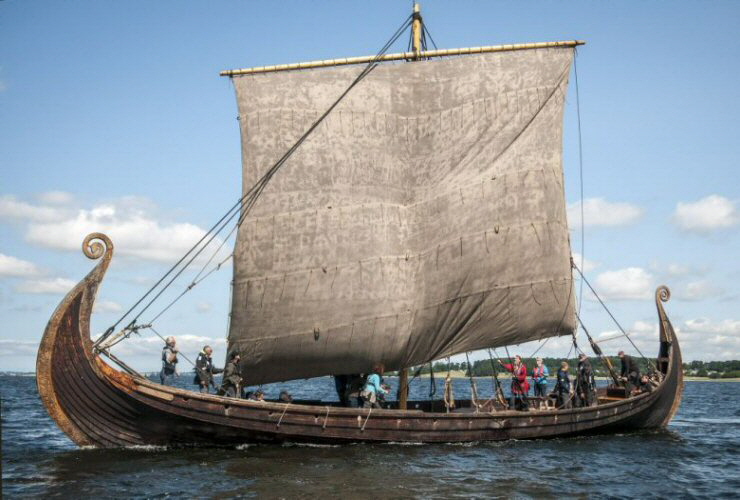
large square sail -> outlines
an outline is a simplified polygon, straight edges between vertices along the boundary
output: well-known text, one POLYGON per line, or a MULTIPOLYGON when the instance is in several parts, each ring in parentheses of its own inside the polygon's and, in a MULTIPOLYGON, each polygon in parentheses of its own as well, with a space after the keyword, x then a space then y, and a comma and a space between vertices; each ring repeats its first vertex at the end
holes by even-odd
MULTIPOLYGON (((229 348, 240 352, 245 379, 251 384, 335 374, 367 373, 375 362, 383 362, 388 369, 398 369, 466 351, 570 334, 576 325, 562 166, 563 112, 573 48, 548 48, 381 65, 359 83, 275 175, 237 232, 229 348)), ((363 67, 338 67, 234 76, 241 128, 244 192, 248 190, 346 89, 363 67)))

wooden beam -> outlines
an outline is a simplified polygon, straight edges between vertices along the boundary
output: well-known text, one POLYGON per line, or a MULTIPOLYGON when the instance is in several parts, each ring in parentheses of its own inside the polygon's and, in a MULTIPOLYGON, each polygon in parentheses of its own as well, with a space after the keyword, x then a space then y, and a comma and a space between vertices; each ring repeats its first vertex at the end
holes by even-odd
POLYGON ((408 384, 408 368, 402 368, 399 373, 399 384, 398 391, 399 409, 403 410, 407 410, 408 395, 409 391, 408 384))
MULTIPOLYGON (((572 48, 586 43, 581 40, 571 40, 569 41, 545 42, 521 44, 515 44, 448 49, 422 51, 418 53, 410 52, 387 54, 377 59, 381 62, 387 61, 412 60, 416 58, 425 58, 456 56, 485 53, 552 48, 572 48)), ((377 56, 363 56, 357 57, 333 59, 298 63, 239 69, 224 70, 220 72, 220 76, 230 77, 243 75, 325 67, 358 64, 365 64, 375 60, 377 56)))

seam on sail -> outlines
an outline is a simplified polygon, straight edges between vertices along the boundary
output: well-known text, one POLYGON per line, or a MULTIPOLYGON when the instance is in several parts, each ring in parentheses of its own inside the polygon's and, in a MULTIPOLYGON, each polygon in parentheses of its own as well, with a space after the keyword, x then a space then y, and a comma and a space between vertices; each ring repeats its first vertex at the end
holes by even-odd
MULTIPOLYGON (((484 181, 495 182, 501 178, 516 175, 534 173, 551 174, 560 187, 560 176, 552 174, 552 168, 544 168, 512 170, 501 172, 490 172, 478 177, 476 181, 462 185, 458 185, 454 188, 424 200, 412 203, 396 203, 385 201, 373 201, 348 205, 330 205, 334 210, 351 209, 358 207, 373 206, 384 206, 411 209, 440 199, 457 197, 459 190, 477 190, 484 181), (495 175, 495 179, 490 179, 491 175, 495 175)), ((249 225, 265 219, 277 217, 284 217, 327 209, 322 206, 279 212, 262 216, 252 216, 244 221, 243 225, 249 225)), ((278 193, 272 192, 267 192, 262 195, 265 199, 275 196, 302 193, 312 190, 283 190, 278 193)), ((344 183, 332 185, 341 187, 352 186, 356 188, 357 184, 344 183)), ((360 184, 360 186, 366 186, 377 187, 370 184, 360 184)), ((398 188, 397 191, 405 191, 405 188, 398 188)), ((393 185, 389 184, 387 187, 393 189, 393 185)), ((485 195, 480 197, 485 200, 485 195)))
MULTIPOLYGON (((388 319, 396 316, 405 314, 412 315, 419 311, 431 309, 439 307, 445 304, 454 302, 461 299, 465 299, 498 290, 510 290, 514 288, 530 287, 536 285, 547 283, 556 283, 559 285, 566 285, 573 280, 570 278, 555 278, 555 279, 507 285, 496 286, 486 289, 473 292, 435 303, 418 307, 402 312, 395 312, 391 314, 383 315, 375 315, 359 318, 355 318, 352 322, 324 327, 324 331, 329 331, 350 326, 355 324, 378 319, 388 319)), ((271 336, 264 336, 253 339, 235 339, 230 342, 243 343, 251 343, 269 340, 273 340, 305 335, 312 334, 313 329, 308 329, 304 331, 271 336)), ((567 332, 562 335, 570 334, 571 333, 567 332)))
MULTIPOLYGON (((373 262, 379 259, 394 260, 406 260, 417 259, 428 256, 437 251, 437 247, 446 245, 454 242, 458 242, 461 236, 456 236, 440 242, 435 242, 426 249, 418 252, 406 252, 402 254, 396 254, 380 256, 374 256, 334 265, 334 269, 344 269, 356 266, 359 263, 373 262)), ((234 279, 234 284, 242 284, 246 282, 254 282, 280 278, 286 275, 296 275, 309 273, 323 268, 321 265, 304 268, 287 270, 267 275, 255 275, 254 277, 234 279)), ((468 233, 461 238, 469 238, 486 234, 492 231, 496 233, 500 232, 501 228, 528 228, 535 224, 542 226, 546 226, 550 224, 558 224, 567 228, 567 224, 562 221, 556 220, 547 220, 516 224, 512 224, 505 226, 498 225, 475 233, 468 233)))

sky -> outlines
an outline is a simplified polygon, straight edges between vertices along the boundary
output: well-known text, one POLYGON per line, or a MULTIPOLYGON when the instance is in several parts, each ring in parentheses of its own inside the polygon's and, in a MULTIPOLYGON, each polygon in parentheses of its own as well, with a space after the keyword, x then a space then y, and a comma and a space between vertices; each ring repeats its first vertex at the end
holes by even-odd
MULTIPOLYGON (((117 253, 99 293, 91 325, 94 335, 106 329, 239 198, 241 183, 239 131, 233 88, 219 70, 376 53, 411 10, 410 1, 339 2, 257 1, 0 1, 0 370, 32 371, 43 328, 60 299, 95 265, 79 252, 83 236, 92 231, 106 231, 114 240, 117 253)), ((654 357, 657 347, 657 322, 653 296, 656 285, 667 284, 674 294, 666 308, 680 338, 685 360, 740 359, 740 142, 737 138, 740 112, 740 3, 732 1, 500 2, 426 0, 421 11, 435 43, 444 48, 577 39, 586 40, 577 57, 578 96, 573 71, 565 117, 564 164, 571 240, 577 264, 581 262, 581 202, 584 214, 584 272, 643 354, 654 357), (578 101, 583 159, 583 201, 580 182, 578 101)), ((224 360, 232 268, 226 264, 157 321, 158 332, 179 337, 182 351, 194 355, 205 342, 215 346, 215 359, 224 360)), ((113 351, 139 370, 157 371, 161 340, 144 332, 113 351)), ((611 338, 618 330, 590 293, 584 293, 581 319, 595 339, 611 338)), ((550 339, 538 353, 563 357, 571 347, 569 337, 550 339)), ((600 344, 607 353, 636 350, 623 338, 600 344)), ((541 346, 537 342, 513 348, 526 357, 541 346)), ((172 290, 178 294, 190 281, 183 277, 172 290)), ((391 52, 405 50, 405 36, 391 52)))

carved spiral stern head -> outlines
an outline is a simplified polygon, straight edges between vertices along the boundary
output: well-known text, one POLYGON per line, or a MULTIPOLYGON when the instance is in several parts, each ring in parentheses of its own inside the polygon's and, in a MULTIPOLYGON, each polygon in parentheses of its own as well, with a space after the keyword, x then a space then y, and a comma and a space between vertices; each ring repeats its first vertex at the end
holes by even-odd
POLYGON ((92 260, 96 260, 104 257, 109 260, 112 257, 114 246, 110 238, 103 233, 98 232, 94 232, 87 235, 82 242, 82 250, 85 256, 92 260))

